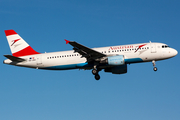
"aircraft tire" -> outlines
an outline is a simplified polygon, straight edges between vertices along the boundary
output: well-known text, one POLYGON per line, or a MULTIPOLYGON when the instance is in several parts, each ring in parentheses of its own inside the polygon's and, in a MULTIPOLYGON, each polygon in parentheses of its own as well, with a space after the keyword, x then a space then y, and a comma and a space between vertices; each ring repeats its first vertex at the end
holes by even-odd
POLYGON ((96 74, 95 77, 96 80, 99 80, 100 79, 100 75, 98 74, 96 74))
POLYGON ((97 75, 98 74, 98 70, 94 69, 93 68, 92 73, 93 75, 97 75))
POLYGON ((157 67, 154 67, 153 70, 156 71, 157 71, 157 67))

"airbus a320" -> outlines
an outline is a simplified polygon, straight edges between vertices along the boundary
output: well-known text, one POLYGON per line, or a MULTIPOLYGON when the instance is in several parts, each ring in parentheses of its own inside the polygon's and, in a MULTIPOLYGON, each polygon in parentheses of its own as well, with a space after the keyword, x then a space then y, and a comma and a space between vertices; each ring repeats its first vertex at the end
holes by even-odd
POLYGON ((123 45, 95 48, 89 48, 74 41, 70 41, 65 39, 66 44, 70 44, 73 48, 73 50, 47 53, 40 53, 36 51, 21 37, 13 30, 5 30, 6 35, 12 55, 4 55, 7 59, 3 61, 6 64, 18 66, 38 69, 53 70, 62 70, 77 69, 92 70, 92 74, 94 75, 96 80, 100 79, 99 71, 103 70, 110 73, 115 74, 122 74, 127 73, 127 64, 147 62, 152 62, 154 71, 157 71, 157 67, 155 65, 156 61, 162 60, 174 57, 178 54, 177 50, 170 48, 167 44, 161 43, 157 43, 153 42, 137 44, 123 45))

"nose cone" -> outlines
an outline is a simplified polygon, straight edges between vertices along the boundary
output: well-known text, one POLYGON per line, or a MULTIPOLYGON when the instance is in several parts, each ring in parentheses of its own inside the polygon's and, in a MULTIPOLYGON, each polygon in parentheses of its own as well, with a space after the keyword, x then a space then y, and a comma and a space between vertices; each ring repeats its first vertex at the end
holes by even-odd
POLYGON ((177 55, 178 53, 178 51, 174 49, 171 51, 171 53, 173 57, 177 55))

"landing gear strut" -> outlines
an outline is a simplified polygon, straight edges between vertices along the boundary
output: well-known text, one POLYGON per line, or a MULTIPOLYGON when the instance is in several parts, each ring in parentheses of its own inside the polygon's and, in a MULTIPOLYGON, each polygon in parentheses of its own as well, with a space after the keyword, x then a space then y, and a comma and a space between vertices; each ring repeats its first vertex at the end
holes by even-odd
POLYGON ((157 67, 155 67, 156 63, 155 65, 155 60, 153 60, 152 63, 154 68, 152 69, 155 71, 157 71, 157 67))

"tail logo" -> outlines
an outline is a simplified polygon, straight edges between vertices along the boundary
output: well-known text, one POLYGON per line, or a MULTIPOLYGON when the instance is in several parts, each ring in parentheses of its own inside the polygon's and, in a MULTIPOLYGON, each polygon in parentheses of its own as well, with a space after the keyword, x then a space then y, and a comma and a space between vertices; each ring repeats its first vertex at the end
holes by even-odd
POLYGON ((13 46, 16 42, 20 40, 21 39, 19 39, 11 41, 13 42, 11 46, 13 46))

